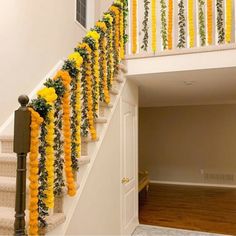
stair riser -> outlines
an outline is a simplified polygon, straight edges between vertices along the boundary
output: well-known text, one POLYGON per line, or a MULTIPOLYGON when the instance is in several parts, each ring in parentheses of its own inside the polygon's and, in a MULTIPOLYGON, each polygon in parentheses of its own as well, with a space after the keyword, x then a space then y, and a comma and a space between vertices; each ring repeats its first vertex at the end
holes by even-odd
POLYGON ((16 177, 16 171, 17 165, 16 167, 16 162, 0 162, 0 176, 11 177, 16 177))
POLYGON ((7 141, 9 140, 2 140, 1 143, 1 152, 4 153, 13 153, 13 141, 11 140, 7 141))
MULTIPOLYGON (((15 191, 8 191, 0 190, 0 206, 5 207, 15 208, 15 193, 16 195, 15 191)), ((28 195, 26 198, 26 208, 28 208, 28 195)))

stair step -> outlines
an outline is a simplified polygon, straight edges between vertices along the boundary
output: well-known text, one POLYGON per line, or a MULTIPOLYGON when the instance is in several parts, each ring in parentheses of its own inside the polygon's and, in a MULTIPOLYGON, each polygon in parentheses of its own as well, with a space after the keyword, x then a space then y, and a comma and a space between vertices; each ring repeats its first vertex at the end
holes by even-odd
POLYGON ((82 157, 78 158, 78 163, 80 167, 89 163, 90 163, 90 157, 88 156, 80 156, 82 157))
POLYGON ((112 88, 110 91, 111 94, 114 95, 118 95, 119 94, 119 90, 115 88, 112 88))
MULTIPOLYGON (((0 235, 13 235, 14 233, 14 216, 15 212, 14 208, 4 207, 0 207, 0 235)), ((47 231, 47 232, 51 231, 57 227, 59 225, 65 222, 66 217, 65 216, 63 213, 55 213, 47 217, 48 226, 47 231)), ((28 226, 29 213, 26 209, 26 225, 28 226)))
POLYGON ((116 76, 115 80, 119 83, 123 83, 125 81, 119 76, 120 75, 116 76))
POLYGON ((82 143, 96 142, 99 141, 99 137, 98 136, 96 140, 92 140, 91 137, 82 137, 82 143))
POLYGON ((111 103, 108 104, 104 102, 100 102, 99 105, 102 107, 109 108, 113 108, 113 104, 111 103))
POLYGON ((128 71, 127 66, 122 63, 121 62, 118 66, 120 70, 124 73, 127 73, 128 71))
MULTIPOLYGON (((0 176, 0 206, 5 207, 13 207, 13 209, 15 205, 15 201, 16 185, 16 178, 14 177, 8 177, 0 176)), ((27 187, 29 182, 27 180, 27 187)), ((27 188, 28 190, 28 187, 27 188)), ((27 197, 28 199, 28 196, 27 197)))
POLYGON ((1 146, 1 152, 4 153, 13 153, 13 136, 0 136, 1 146))
POLYGON ((97 119, 96 117, 95 123, 102 124, 107 123, 107 118, 105 117, 98 117, 97 119))

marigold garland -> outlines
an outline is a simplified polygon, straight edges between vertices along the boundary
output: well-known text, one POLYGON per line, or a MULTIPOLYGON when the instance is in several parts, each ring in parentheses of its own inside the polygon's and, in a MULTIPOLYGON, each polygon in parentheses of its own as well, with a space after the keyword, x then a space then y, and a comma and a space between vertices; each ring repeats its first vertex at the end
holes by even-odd
POLYGON ((124 16, 123 7, 123 3, 121 3, 120 18, 120 24, 119 22, 120 26, 120 58, 123 59, 124 59, 125 52, 124 41, 124 16))
POLYGON ((132 0, 132 52, 134 55, 137 51, 137 0, 132 0))
POLYGON ((212 0, 207 0, 207 34, 208 38, 207 39, 208 45, 211 45, 212 43, 213 37, 212 39, 213 29, 213 21, 212 23, 213 17, 212 13, 213 11, 213 4, 212 0))
POLYGON ((188 0, 188 18, 189 34, 189 44, 190 48, 193 48, 195 44, 195 36, 194 19, 194 0, 188 0))
POLYGON ((65 88, 65 92, 63 97, 62 100, 62 109, 63 113, 62 118, 62 128, 64 139, 64 150, 65 170, 66 180, 67 184, 68 194, 70 196, 74 196, 76 193, 76 188, 74 180, 72 168, 71 151, 71 132, 70 125, 71 127, 70 118, 70 88, 71 78, 68 72, 66 71, 59 71, 56 76, 61 78, 65 88))
POLYGON ((30 159, 29 168, 29 178, 30 182, 29 187, 30 190, 29 195, 29 235, 38 235, 39 228, 38 225, 38 215, 39 217, 38 208, 38 181, 39 163, 38 159, 39 153, 39 141, 40 127, 43 121, 43 117, 42 119, 39 114, 31 108, 29 108, 29 109, 31 113, 31 139, 30 150, 29 161, 30 159))
POLYGON ((156 35, 157 28, 156 23, 157 25, 156 20, 157 22, 156 15, 156 0, 152 0, 151 9, 152 9, 151 13, 152 11, 152 50, 155 54, 157 48, 156 47, 157 42, 156 35))
POLYGON ((226 33, 225 37, 226 43, 230 43, 231 41, 232 25, 232 0, 226 0, 226 33))
POLYGON ((52 209, 54 206, 54 146, 54 128, 55 130, 54 121, 54 103, 57 99, 57 95, 54 88, 48 88, 46 87, 42 89, 37 93, 40 97, 44 98, 51 107, 51 109, 48 113, 47 119, 46 126, 47 133, 45 138, 46 142, 47 145, 45 150, 46 152, 46 164, 45 162, 47 173, 47 189, 44 193, 48 196, 45 200, 47 207, 52 209))
POLYGON ((168 49, 172 49, 173 39, 173 0, 169 0, 168 3, 168 49))
POLYGON ((108 89, 110 89, 113 83, 114 79, 114 58, 113 47, 114 49, 113 40, 114 37, 113 32, 113 18, 110 14, 106 13, 108 14, 104 14, 104 20, 107 24, 108 28, 107 34, 108 40, 108 53, 109 57, 108 60, 108 64, 110 67, 110 84, 108 84, 108 89))

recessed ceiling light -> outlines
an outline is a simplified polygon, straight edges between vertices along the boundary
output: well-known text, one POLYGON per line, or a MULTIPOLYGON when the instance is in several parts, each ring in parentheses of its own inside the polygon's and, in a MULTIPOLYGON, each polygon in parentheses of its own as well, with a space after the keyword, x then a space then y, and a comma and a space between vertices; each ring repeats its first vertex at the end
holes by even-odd
POLYGON ((184 81, 184 83, 186 86, 190 86, 196 83, 196 81, 184 81))

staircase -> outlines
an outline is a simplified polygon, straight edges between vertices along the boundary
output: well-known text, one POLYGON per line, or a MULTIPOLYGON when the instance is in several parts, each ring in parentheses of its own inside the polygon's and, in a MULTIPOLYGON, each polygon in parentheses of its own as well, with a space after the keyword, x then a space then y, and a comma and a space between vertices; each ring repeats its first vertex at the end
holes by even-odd
MULTIPOLYGON (((15 196, 16 190, 16 170, 17 166, 16 159, 16 155, 13 151, 13 135, 4 136, 0 136, 1 147, 0 152, 0 235, 13 235, 14 233, 15 196)), ((127 71, 125 64, 119 64, 119 74, 115 79, 113 86, 110 92, 111 96, 111 104, 100 102, 99 107, 99 117, 95 120, 98 137, 94 142, 90 137, 82 138, 81 155, 82 155, 79 160, 79 165, 80 169, 77 178, 77 184, 78 192, 74 199, 78 198, 82 194, 83 188, 81 186, 81 182, 86 182, 86 178, 89 174, 90 168, 93 163, 106 131, 106 127, 108 126, 119 97, 125 82, 125 74, 127 71)), ((55 198, 55 204, 54 209, 50 213, 47 220, 48 225, 47 232, 41 232, 42 234, 52 232, 58 226, 62 224, 67 220, 67 216, 64 210, 73 207, 73 203, 65 206, 64 199, 66 195, 66 189, 64 190, 65 195, 60 199, 55 198)), ((28 222, 28 212, 26 209, 26 222, 28 222)), ((26 200, 28 202, 28 196, 26 200)), ((26 208, 28 208, 27 204, 26 208)))

